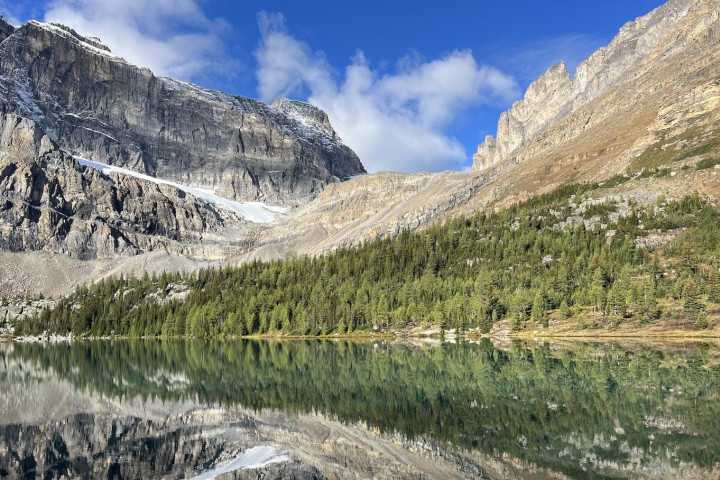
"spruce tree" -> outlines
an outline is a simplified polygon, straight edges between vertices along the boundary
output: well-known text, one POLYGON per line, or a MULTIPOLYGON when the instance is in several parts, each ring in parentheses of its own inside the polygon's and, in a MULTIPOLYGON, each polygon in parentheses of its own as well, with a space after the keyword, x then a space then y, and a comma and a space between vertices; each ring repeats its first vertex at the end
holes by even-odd
POLYGON ((606 285, 604 273, 601 268, 597 268, 594 272, 591 282, 589 294, 591 301, 596 312, 604 312, 606 297, 605 285, 606 285))
POLYGON ((560 306, 560 313, 562 317, 562 318, 566 319, 570 317, 571 315, 571 311, 569 307, 566 299, 563 299, 560 306))
POLYGON ((720 268, 717 263, 711 264, 707 273, 707 286, 708 300, 713 303, 720 303, 720 268))
POLYGON ((532 306, 531 315, 531 321, 537 325, 541 325, 545 328, 549 327, 548 326, 548 320, 546 312, 546 306, 545 295, 539 290, 535 295, 532 306))
POLYGON ((702 301, 697 283, 692 277, 688 277, 683 284, 682 298, 683 302, 683 310, 688 319, 701 329, 707 327, 706 308, 702 301))
POLYGON ((658 312, 656 287, 653 276, 647 275, 643 280, 639 288, 639 303, 638 308, 641 321, 647 323, 655 319, 658 312))
POLYGON ((627 310, 626 299, 626 291, 624 282, 616 281, 611 287, 608 292, 606 303, 606 315, 614 321, 617 322, 624 318, 627 310))

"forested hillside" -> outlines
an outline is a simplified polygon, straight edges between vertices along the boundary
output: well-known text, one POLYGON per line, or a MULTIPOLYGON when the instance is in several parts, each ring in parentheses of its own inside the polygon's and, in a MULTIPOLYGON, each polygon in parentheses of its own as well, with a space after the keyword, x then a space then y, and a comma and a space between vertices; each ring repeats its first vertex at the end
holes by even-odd
MULTIPOLYGON (((90 335, 217 337, 262 334, 321 335, 392 331, 415 326, 436 326, 446 330, 491 329, 496 322, 508 320, 514 330, 572 321, 582 325, 616 326, 628 322, 647 324, 672 317, 688 328, 704 329, 713 321, 713 309, 720 300, 719 250, 720 244, 720 211, 697 195, 671 201, 660 198, 640 204, 631 199, 607 194, 609 188, 627 181, 627 177, 617 177, 601 185, 572 185, 503 211, 454 220, 421 232, 406 233, 313 258, 301 257, 268 263, 256 262, 239 267, 203 271, 186 277, 177 274, 139 279, 111 279, 78 290, 52 310, 17 325, 17 334, 38 334, 44 331, 90 335)), ((664 175, 662 169, 642 175, 664 175)))

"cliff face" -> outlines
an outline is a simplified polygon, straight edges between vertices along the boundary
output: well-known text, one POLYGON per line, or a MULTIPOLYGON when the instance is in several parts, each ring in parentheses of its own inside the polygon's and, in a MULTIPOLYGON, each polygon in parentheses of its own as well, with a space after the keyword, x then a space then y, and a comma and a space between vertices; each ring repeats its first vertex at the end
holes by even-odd
POLYGON ((86 38, 64 26, 32 21, 15 30, 7 24, 0 31, 0 68, 0 102, 4 111, 33 119, 49 138, 61 148, 85 158, 132 169, 145 174, 203 187, 232 200, 257 200, 294 206, 312 197, 325 185, 365 171, 358 157, 339 140, 324 113, 312 106, 286 100, 271 106, 249 99, 203 89, 186 83, 155 76, 150 70, 129 64, 95 39, 86 38))
POLYGON ((83 166, 61 149, 30 120, 11 113, 0 116, 0 249, 12 251, 37 250, 49 250, 82 259, 109 257, 119 254, 133 254, 162 247, 168 248, 173 242, 198 239, 203 233, 220 229, 231 216, 175 188, 144 181, 130 176, 109 177, 94 169, 83 166))
POLYGON ((306 103, 282 99, 272 105, 203 89, 183 82, 157 77, 150 70, 134 66, 114 54, 97 39, 87 38, 66 27, 32 21, 16 29, 0 19, 0 250, 15 252, 44 250, 78 259, 112 258, 157 250, 207 259, 221 257, 252 244, 253 223, 268 223, 285 210, 249 202, 257 201, 292 206, 308 202, 326 185, 365 172, 358 158, 337 136, 324 112, 306 103))
MULTIPOLYGON (((497 131, 497 138, 489 137, 479 146, 474 157, 474 168, 480 170, 511 161, 521 161, 524 149, 541 138, 546 145, 551 141, 556 145, 567 142, 611 117, 623 114, 624 102, 619 102, 601 111, 596 109, 584 121, 566 125, 563 135, 548 139, 546 133, 554 125, 615 89, 653 74, 666 62, 672 59, 682 70, 683 64, 702 52, 709 52, 717 48, 720 4, 717 0, 671 0, 665 5, 634 21, 627 23, 609 45, 598 50, 578 66, 573 79, 564 64, 555 65, 530 85, 523 99, 515 103, 510 110, 500 115, 497 131)), ((638 103, 656 93, 659 88, 677 92, 687 92, 684 74, 674 78, 667 78, 641 89, 629 88, 623 93, 627 100, 638 103)))

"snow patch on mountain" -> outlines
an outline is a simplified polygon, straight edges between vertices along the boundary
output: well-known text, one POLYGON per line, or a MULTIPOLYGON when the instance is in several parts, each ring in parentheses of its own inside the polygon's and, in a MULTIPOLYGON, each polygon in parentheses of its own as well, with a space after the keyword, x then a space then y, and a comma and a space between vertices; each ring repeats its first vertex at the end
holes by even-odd
POLYGON ((97 39, 93 38, 84 37, 68 27, 54 23, 47 23, 34 20, 30 20, 28 24, 44 29, 62 37, 70 40, 87 50, 99 55, 115 60, 125 62, 124 59, 113 54, 109 48, 97 39))
POLYGON ((218 196, 208 189, 184 185, 174 182, 150 176, 131 170, 83 158, 78 156, 74 156, 75 160, 82 165, 99 171, 106 175, 115 174, 130 176, 160 185, 172 186, 221 209, 236 213, 246 220, 254 223, 265 224, 274 222, 277 218, 287 213, 289 208, 268 205, 261 202, 239 202, 218 196))
POLYGON ((281 453, 271 446, 257 446, 249 449, 242 453, 232 461, 221 464, 212 469, 194 477, 193 480, 208 480, 216 478, 221 475, 227 474, 237 470, 250 469, 258 469, 274 463, 286 462, 290 460, 287 454, 281 453))

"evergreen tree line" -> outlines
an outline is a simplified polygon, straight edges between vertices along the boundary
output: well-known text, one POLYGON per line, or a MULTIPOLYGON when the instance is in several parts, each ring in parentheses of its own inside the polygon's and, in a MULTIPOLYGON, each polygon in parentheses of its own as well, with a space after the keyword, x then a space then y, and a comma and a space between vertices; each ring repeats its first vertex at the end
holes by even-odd
POLYGON ((45 331, 103 336, 112 335, 210 338, 262 334, 322 335, 389 331, 414 326, 435 326, 445 330, 479 329, 487 333, 497 321, 509 320, 514 329, 547 326, 551 320, 586 317, 617 325, 632 319, 650 324, 663 315, 680 315, 690 325, 702 328, 708 325, 708 308, 720 302, 718 209, 696 195, 651 206, 631 205, 629 214, 610 220, 617 206, 611 203, 592 207, 606 227, 564 222, 573 214, 572 204, 597 189, 596 185, 572 185, 502 211, 455 219, 421 232, 405 232, 393 238, 379 239, 316 257, 300 257, 279 261, 249 263, 239 267, 203 270, 191 275, 165 274, 134 279, 112 278, 79 289, 55 308, 17 326, 19 334, 38 334, 45 331), (638 238, 661 233, 680 233, 673 241, 658 248, 637 246, 638 238), (172 284, 185 284, 191 289, 185 300, 157 301, 172 284))

